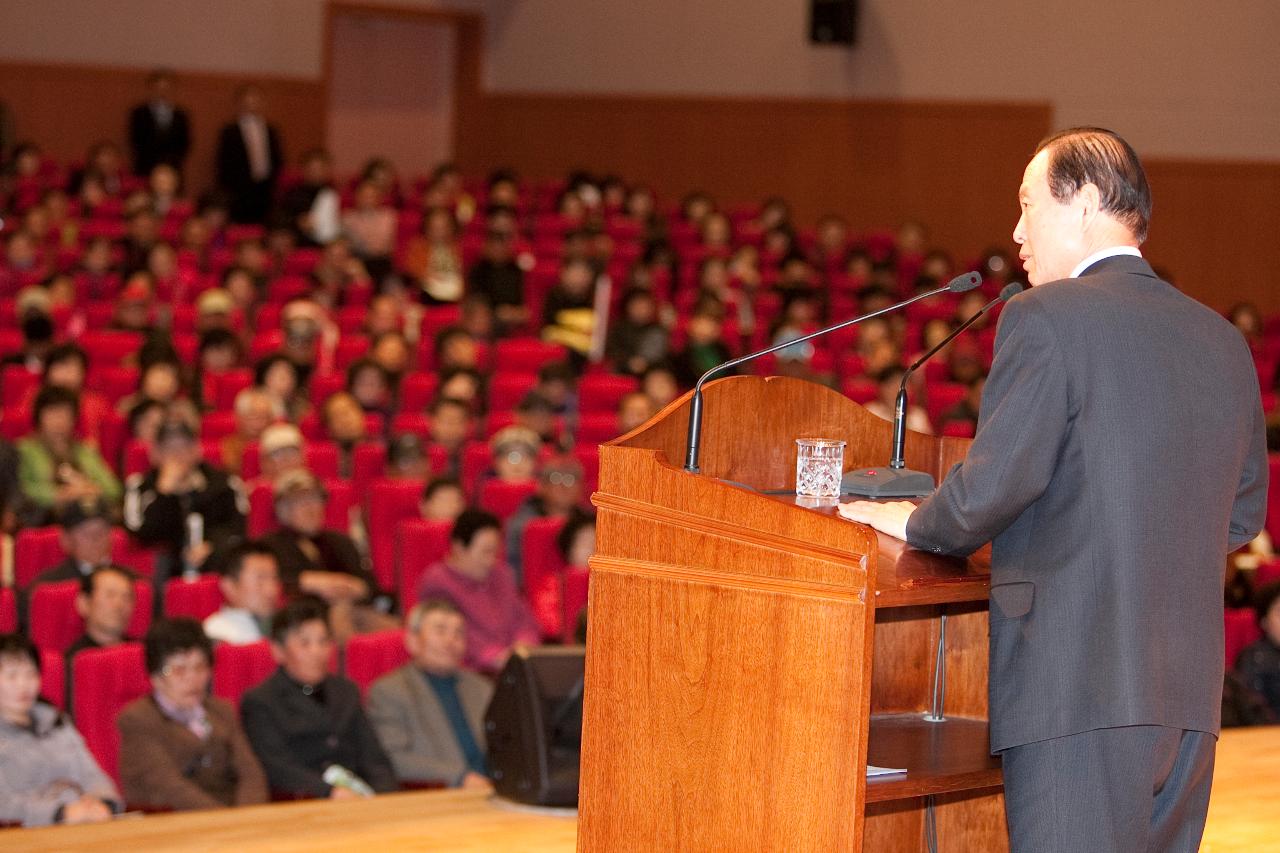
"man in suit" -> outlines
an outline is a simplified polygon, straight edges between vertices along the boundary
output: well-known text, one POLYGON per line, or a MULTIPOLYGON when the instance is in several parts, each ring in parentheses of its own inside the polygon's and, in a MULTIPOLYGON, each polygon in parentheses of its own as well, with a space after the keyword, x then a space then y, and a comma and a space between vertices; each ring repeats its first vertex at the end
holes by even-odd
POLYGON ((263 94, 255 85, 246 85, 238 90, 236 98, 238 114, 235 120, 225 125, 220 131, 216 157, 217 185, 230 196, 230 216, 234 222, 264 224, 270 209, 275 180, 283 164, 281 147, 277 131, 263 116, 263 94))
POLYGON ((265 770, 270 787, 277 792, 320 798, 344 799, 361 796, 365 786, 376 793, 398 790, 395 774, 361 706, 359 690, 351 680, 328 673, 334 646, 326 618, 326 604, 315 596, 303 596, 290 602, 273 617, 271 647, 279 668, 259 686, 243 695, 241 710, 245 731, 265 770), (346 769, 348 780, 325 775, 333 767, 346 769))
POLYGON ((190 146, 190 126, 187 112, 173 101, 174 78, 171 72, 159 69, 148 76, 148 100, 132 109, 128 121, 129 142, 133 157, 134 173, 139 176, 148 176, 156 165, 165 164, 172 166, 181 174, 190 146))
POLYGON ((1258 385, 1247 344, 1224 319, 1159 279, 1137 249, 1145 238, 1151 201, 1143 169, 1131 147, 1111 131, 1079 127, 1046 138, 1026 169, 1019 193, 1022 214, 1013 235, 1033 288, 1011 299, 1002 315, 976 436, 967 456, 922 504, 851 502, 840 513, 928 551, 966 555, 991 539, 990 678, 991 749, 1003 756, 1007 817, 1014 851, 1195 851, 1202 835, 1211 782, 1223 680, 1222 572, 1227 553, 1250 541, 1263 526, 1268 471, 1258 385))
POLYGON ((466 645, 466 624, 462 612, 450 600, 437 598, 413 606, 406 621, 405 644, 411 656, 411 662, 374 682, 367 701, 369 718, 401 781, 441 780, 453 787, 488 789, 483 717, 494 691, 490 681, 461 667, 466 645))

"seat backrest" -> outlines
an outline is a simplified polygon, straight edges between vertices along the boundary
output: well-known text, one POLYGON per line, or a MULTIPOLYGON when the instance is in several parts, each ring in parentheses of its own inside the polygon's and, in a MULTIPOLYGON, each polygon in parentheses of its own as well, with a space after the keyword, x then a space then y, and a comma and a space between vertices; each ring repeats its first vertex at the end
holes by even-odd
POLYGON ((108 649, 91 649, 80 652, 72 659, 72 713, 76 726, 90 751, 104 771, 119 782, 118 765, 120 738, 114 721, 125 705, 151 691, 144 663, 143 647, 137 643, 126 643, 108 649))
POLYGON ((397 589, 395 562, 396 558, 395 534, 400 521, 418 517, 418 506, 424 485, 421 480, 385 480, 377 480, 369 486, 368 528, 371 568, 379 587, 385 590, 397 589))
POLYGON ((149 578, 154 576, 156 555, 161 549, 144 545, 136 542, 124 529, 116 527, 112 532, 112 562, 130 569, 142 576, 149 578))
MULTIPOLYGON (((38 648, 63 652, 84 632, 83 621, 75 608, 75 600, 79 590, 79 581, 72 580, 37 585, 31 592, 29 610, 29 635, 38 648)), ((147 579, 138 579, 135 584, 135 605, 132 618, 126 630, 126 638, 137 639, 143 637, 150 626, 153 596, 152 586, 147 579)))
POLYGON ((243 645, 220 643, 214 648, 214 662, 212 682, 212 694, 238 707, 243 694, 265 680, 276 668, 269 641, 265 639, 254 643, 243 645))
POLYGON ((536 372, 515 372, 519 369, 514 362, 498 361, 506 368, 494 373, 490 380, 488 390, 488 402, 490 411, 513 411, 527 393, 534 388, 537 382, 536 372))
POLYGON ((484 482, 480 489, 479 502, 480 508, 497 516, 504 524, 526 499, 537 491, 537 481, 506 482, 495 478, 490 478, 484 482))
POLYGON ((0 633, 12 633, 16 631, 18 625, 16 596, 12 587, 1 587, 0 592, 0 633))
POLYGON ((24 589, 42 572, 63 559, 64 553, 60 543, 60 527, 56 526, 22 529, 15 535, 14 554, 14 578, 16 586, 20 589, 24 589))
POLYGON ((426 569, 446 556, 449 549, 449 535, 453 525, 449 521, 428 520, 417 518, 402 520, 397 527, 396 543, 397 551, 398 594, 402 612, 406 612, 416 602, 418 584, 426 569))
POLYGON ((40 695, 59 709, 65 711, 66 672, 65 667, 65 658, 62 652, 49 649, 40 650, 41 674, 41 684, 40 695))
MULTIPOLYGON (((350 530, 350 512, 356 501, 355 490, 350 482, 332 478, 322 480, 328 495, 325 506, 325 529, 347 534, 350 530)), ((257 483, 249 494, 249 513, 247 521, 247 533, 252 538, 262 537, 280 527, 275 514, 273 486, 269 483, 257 483)))
POLYGON ((405 377, 402 381, 400 389, 402 411, 417 412, 424 412, 434 396, 439 381, 436 373, 415 372, 405 377))
MULTIPOLYGON (((1273 583, 1280 581, 1280 558, 1274 558, 1270 560, 1260 563, 1254 572, 1253 585, 1256 590, 1273 583)), ((1272 499, 1275 500, 1280 500, 1280 494, 1272 499)))
POLYGON ((604 412, 612 414, 616 412, 623 396, 639 389, 639 383, 636 377, 606 374, 600 375, 586 376, 581 380, 578 391, 578 408, 580 412, 604 412))
POLYGON ((409 654, 405 647, 403 632, 397 628, 352 636, 346 645, 345 674, 360 687, 362 697, 366 695, 371 684, 385 674, 408 662, 409 654))
POLYGON ((561 581, 565 566, 557 546, 557 538, 564 524, 563 517, 532 518, 524 528, 521 543, 521 561, 525 594, 544 637, 560 637, 564 630, 563 605, 561 593, 561 581))
POLYGON ((1266 527, 1273 541, 1280 542, 1280 453, 1271 453, 1269 459, 1269 466, 1270 472, 1268 506, 1266 521, 1266 527))
POLYGON ((1233 668, 1241 651, 1247 646, 1261 638, 1262 634, 1257 622, 1255 611, 1251 608, 1228 608, 1224 611, 1225 631, 1225 661, 1227 668, 1233 668))
POLYGON ((222 607, 223 599, 217 575, 203 575, 193 580, 188 580, 181 578, 173 578, 165 585, 163 611, 166 617, 188 617, 201 622, 222 607))
POLYGON ((579 417, 575 436, 577 444, 592 446, 611 440, 619 435, 617 415, 612 412, 583 413, 579 417))

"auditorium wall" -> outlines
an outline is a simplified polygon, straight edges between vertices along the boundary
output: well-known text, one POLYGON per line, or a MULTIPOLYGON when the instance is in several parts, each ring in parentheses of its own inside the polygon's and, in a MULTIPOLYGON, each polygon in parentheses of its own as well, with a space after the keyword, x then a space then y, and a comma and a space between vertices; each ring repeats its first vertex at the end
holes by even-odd
MULTIPOLYGON (((759 0, 656 0, 638 5, 561 0, 553 4, 495 0, 388 0, 354 6, 440 8, 482 15, 476 92, 458 102, 457 153, 466 165, 508 161, 532 175, 556 173, 572 165, 617 169, 671 191, 701 184, 733 202, 775 191, 794 196, 806 214, 829 208, 845 210, 858 222, 894 223, 906 214, 926 218, 940 241, 959 252, 1006 239, 1014 212, 1010 194, 1028 149, 1045 129, 1085 121, 1110 124, 1131 138, 1149 163, 1158 203, 1150 251, 1196 294, 1218 307, 1245 296, 1280 311, 1280 292, 1269 277, 1280 265, 1280 247, 1264 238, 1239 247, 1245 234, 1276 233, 1275 188, 1280 182, 1280 65, 1271 61, 1265 39, 1280 30, 1280 7, 1268 0, 1245 0, 1214 11, 1214 27, 1187 27, 1205 8, 1188 0, 1143 0, 1126 5, 1083 0, 1060 9, 995 0, 966 3, 963 16, 922 0, 864 0, 858 48, 811 47, 805 40, 807 2, 759 0)), ((323 134, 326 4, 318 0, 117 0, 88 17, 77 0, 0 4, 0 95, 16 107, 35 100, 38 118, 19 126, 64 129, 78 154, 87 135, 120 131, 124 105, 133 100, 142 69, 165 64, 184 71, 184 95, 209 128, 230 114, 230 89, 242 79, 262 78, 290 145, 323 134)))

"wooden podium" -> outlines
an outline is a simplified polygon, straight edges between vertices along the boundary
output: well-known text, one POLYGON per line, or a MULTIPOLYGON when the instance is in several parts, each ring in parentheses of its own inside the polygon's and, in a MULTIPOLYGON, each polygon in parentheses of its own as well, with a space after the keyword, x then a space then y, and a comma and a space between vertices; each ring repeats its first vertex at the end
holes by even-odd
MULTIPOLYGON (((579 853, 615 851, 921 851, 933 831, 941 851, 1007 850, 999 761, 988 754, 986 710, 988 556, 985 550, 966 561, 923 553, 836 516, 833 507, 801 507, 795 497, 764 493, 794 488, 797 437, 843 438, 847 443, 845 469, 885 464, 890 452, 891 425, 829 388, 792 378, 735 377, 707 384, 699 475, 683 471, 689 404, 688 394, 638 430, 600 447, 597 549, 591 564, 580 796, 579 853), (867 781, 867 763, 907 771, 867 781)), ((906 464, 940 478, 965 455, 968 440, 907 434, 906 464)))

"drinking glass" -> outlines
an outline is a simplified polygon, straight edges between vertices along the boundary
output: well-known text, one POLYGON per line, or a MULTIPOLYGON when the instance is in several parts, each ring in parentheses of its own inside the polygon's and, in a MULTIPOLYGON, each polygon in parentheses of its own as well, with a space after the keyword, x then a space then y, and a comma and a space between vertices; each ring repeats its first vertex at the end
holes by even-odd
POLYGON ((796 440, 797 446, 796 496, 801 497, 826 498, 835 499, 839 497, 840 485, 843 469, 843 459, 846 442, 841 440, 814 438, 801 438, 796 440))

